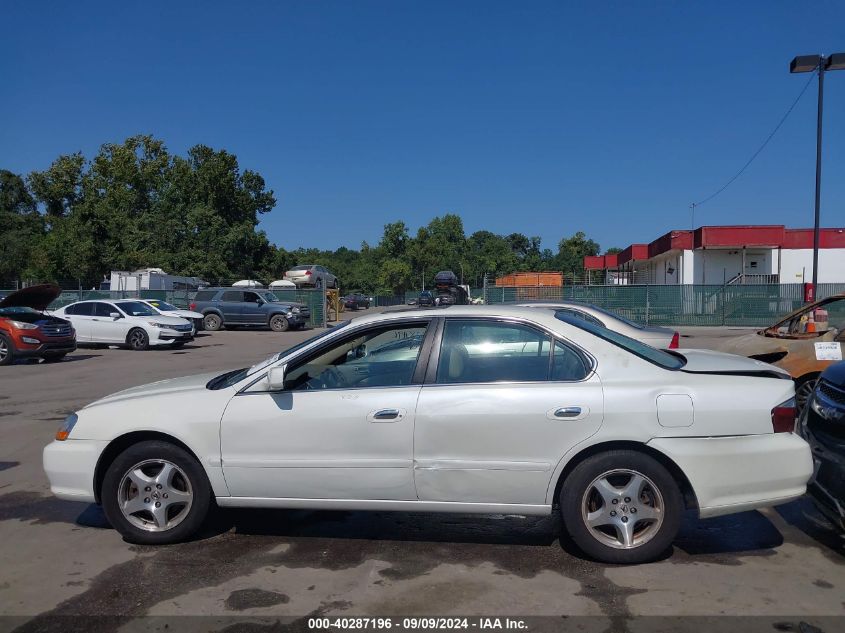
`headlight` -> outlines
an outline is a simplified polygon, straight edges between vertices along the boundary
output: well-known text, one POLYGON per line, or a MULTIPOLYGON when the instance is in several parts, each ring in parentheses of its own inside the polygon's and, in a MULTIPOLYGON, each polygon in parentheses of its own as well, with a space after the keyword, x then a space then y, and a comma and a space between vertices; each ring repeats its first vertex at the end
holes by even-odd
POLYGON ((293 307, 291 310, 292 313, 297 314, 300 312, 300 308, 298 307, 293 307))
POLYGON ((285 313, 287 317, 291 317, 293 316, 293 312, 292 311, 289 311, 285 313))
POLYGON ((67 416, 57 431, 55 437, 56 441, 65 441, 74 427, 78 420, 77 414, 73 413, 67 416))
POLYGON ((171 329, 175 326, 169 325, 171 324, 166 324, 153 321, 148 321, 147 323, 152 326, 155 327, 165 329, 171 329))
POLYGON ((34 324, 19 321, 11 320, 10 323, 12 326, 18 329, 29 330, 38 329, 39 326, 34 324))

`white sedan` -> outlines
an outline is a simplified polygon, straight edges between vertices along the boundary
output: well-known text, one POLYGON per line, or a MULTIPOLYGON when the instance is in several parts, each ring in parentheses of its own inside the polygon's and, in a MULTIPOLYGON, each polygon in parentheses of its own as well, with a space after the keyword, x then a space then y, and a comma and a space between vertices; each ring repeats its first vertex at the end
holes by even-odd
POLYGON ((197 331, 203 328, 204 316, 202 313, 180 308, 162 300, 156 299, 145 299, 140 301, 152 307, 159 313, 168 316, 181 318, 186 320, 191 323, 193 327, 191 332, 192 336, 196 335, 197 331))
POLYGON ((680 335, 678 331, 668 327, 644 325, 629 319, 617 313, 607 310, 595 305, 576 301, 565 301, 561 302, 535 302, 520 304, 525 307, 553 309, 565 315, 584 320, 610 329, 659 349, 678 349, 680 340, 680 335))
POLYGON ((701 350, 661 351, 598 326, 551 311, 501 306, 454 306, 445 311, 413 310, 365 316, 334 328, 250 368, 163 381, 110 395, 69 416, 43 454, 52 492, 63 499, 101 503, 108 520, 128 541, 152 545, 186 539, 200 528, 213 501, 223 507, 246 507, 496 513, 544 516, 559 508, 566 528, 582 551, 599 561, 634 563, 655 559, 671 546, 685 508, 708 517, 787 502, 803 494, 812 470, 811 450, 795 430, 794 384, 782 370, 751 359, 701 350))
POLYGON ((193 339, 193 325, 185 319, 161 314, 149 305, 139 300, 129 299, 125 300, 94 300, 75 302, 52 312, 57 316, 71 321, 77 333, 77 342, 81 344, 100 344, 125 346, 134 350, 144 350, 152 346, 163 346, 180 347, 193 339))

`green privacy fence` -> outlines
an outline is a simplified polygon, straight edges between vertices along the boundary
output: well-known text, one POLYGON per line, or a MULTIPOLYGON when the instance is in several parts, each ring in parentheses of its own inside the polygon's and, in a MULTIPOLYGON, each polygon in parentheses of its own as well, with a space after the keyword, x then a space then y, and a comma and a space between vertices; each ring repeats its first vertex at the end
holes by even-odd
MULTIPOLYGON (((678 285, 666 286, 644 285, 584 285, 557 287, 512 287, 488 286, 485 290, 485 302, 490 304, 535 301, 571 300, 591 303, 642 323, 656 325, 722 326, 763 326, 772 324, 780 317, 803 305, 803 284, 771 284, 767 285, 678 285)), ((845 292, 845 283, 837 284, 819 284, 817 290, 818 299, 845 292)))
MULTIPOLYGON (((162 290, 120 291, 92 290, 64 290, 61 294, 48 308, 57 309, 65 305, 82 300, 110 300, 134 298, 162 300, 187 310, 196 292, 180 290, 167 291, 162 290)), ((326 316, 326 301, 324 291, 320 289, 294 289, 289 290, 275 290, 271 291, 282 301, 286 301, 302 303, 308 306, 311 312, 309 327, 324 327, 326 316)), ((0 290, 0 297, 15 291, 13 290, 0 290)))

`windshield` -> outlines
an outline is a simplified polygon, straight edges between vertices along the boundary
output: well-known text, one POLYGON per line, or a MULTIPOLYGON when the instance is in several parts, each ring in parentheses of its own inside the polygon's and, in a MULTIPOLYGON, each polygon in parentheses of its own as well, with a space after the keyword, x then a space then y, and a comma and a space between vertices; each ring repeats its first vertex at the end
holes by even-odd
POLYGON ((301 349, 337 330, 337 329, 348 325, 351 321, 342 321, 335 326, 320 333, 302 342, 287 349, 277 353, 250 367, 231 371, 223 374, 214 378, 206 385, 208 389, 216 390, 225 388, 231 386, 252 375, 264 369, 284 357, 295 353, 301 349))
POLYGON ((156 300, 151 300, 147 302, 154 307, 161 311, 176 311, 180 309, 177 307, 164 301, 156 300))
POLYGON ((274 293, 270 292, 263 292, 258 294, 267 302, 279 302, 280 300, 274 293))
POLYGON ((673 370, 679 369, 685 365, 686 361, 682 356, 669 353, 655 348, 614 331, 571 316, 563 311, 557 311, 554 316, 559 320, 588 332, 625 350, 641 358, 666 369, 673 370))
POLYGON ((115 304, 121 311, 130 316, 153 316, 157 314, 152 307, 144 303, 137 301, 131 301, 127 302, 120 302, 115 304))

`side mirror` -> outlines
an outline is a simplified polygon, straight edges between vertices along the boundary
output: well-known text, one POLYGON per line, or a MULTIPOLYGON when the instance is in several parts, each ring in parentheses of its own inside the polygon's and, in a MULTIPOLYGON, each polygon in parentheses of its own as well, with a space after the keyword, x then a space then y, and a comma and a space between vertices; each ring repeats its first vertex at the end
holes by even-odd
POLYGON ((120 313, 116 312, 112 312, 108 315, 113 319, 118 319, 122 318, 122 315, 120 313))
POLYGON ((283 391, 285 382, 286 365, 279 367, 272 367, 268 373, 268 387, 269 391, 283 391))

